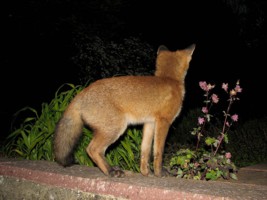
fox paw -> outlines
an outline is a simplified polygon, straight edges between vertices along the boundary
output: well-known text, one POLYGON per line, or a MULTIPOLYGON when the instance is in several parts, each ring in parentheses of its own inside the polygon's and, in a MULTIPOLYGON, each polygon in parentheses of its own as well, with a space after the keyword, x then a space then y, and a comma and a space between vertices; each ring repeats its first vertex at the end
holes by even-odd
POLYGON ((125 177, 125 173, 118 167, 113 167, 109 172, 109 174, 111 177, 120 178, 125 177))

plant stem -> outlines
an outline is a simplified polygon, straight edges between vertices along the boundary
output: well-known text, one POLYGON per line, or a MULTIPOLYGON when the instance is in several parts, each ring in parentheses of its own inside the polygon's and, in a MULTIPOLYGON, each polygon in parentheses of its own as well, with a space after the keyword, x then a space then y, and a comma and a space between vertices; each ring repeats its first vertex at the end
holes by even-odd
POLYGON ((215 156, 224 138, 225 132, 226 124, 230 109, 231 106, 233 101, 232 97, 230 97, 230 99, 226 114, 225 113, 225 117, 222 131, 221 136, 219 140, 219 144, 218 144, 216 149, 214 153, 214 157, 215 156))
MULTIPOLYGON (((200 132, 198 132, 197 137, 196 151, 198 150, 200 142, 201 135, 204 135, 201 133, 203 133, 207 118, 207 116, 206 119, 202 125, 201 128, 200 132)), ((206 94, 203 96, 206 96, 206 103, 205 101, 206 106, 208 109, 208 112, 208 113, 205 114, 207 115, 210 111, 210 109, 212 105, 212 102, 209 107, 209 109, 208 106, 209 102, 209 91, 206 91, 206 94)))

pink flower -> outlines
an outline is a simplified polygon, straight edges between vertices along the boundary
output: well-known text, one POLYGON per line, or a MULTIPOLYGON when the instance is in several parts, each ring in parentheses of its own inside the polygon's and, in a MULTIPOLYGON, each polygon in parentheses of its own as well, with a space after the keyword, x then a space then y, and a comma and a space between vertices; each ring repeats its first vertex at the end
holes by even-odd
POLYGON ((209 84, 207 85, 208 91, 214 88, 216 86, 214 85, 209 84))
POLYGON ((226 123, 227 128, 228 127, 230 127, 230 125, 228 121, 226 123))
POLYGON ((199 84, 200 88, 205 91, 208 91, 214 88, 215 86, 216 85, 207 84, 206 81, 200 81, 199 84))
POLYGON ((202 112, 206 114, 207 112, 208 114, 208 108, 206 107, 202 107, 202 112))
POLYGON ((228 83, 223 83, 222 85, 222 89, 224 89, 227 93, 228 89, 228 83))
POLYGON ((201 117, 198 117, 198 121, 199 125, 202 125, 205 121, 205 119, 201 117))
POLYGON ((225 153, 225 157, 228 159, 232 158, 231 157, 231 153, 230 152, 226 152, 228 153, 225 153))
POLYGON ((212 94, 211 99, 212 97, 212 102, 214 103, 218 103, 219 99, 217 95, 216 94, 212 94))
POLYGON ((206 81, 200 81, 199 84, 200 88, 205 91, 208 91, 207 85, 206 81))
POLYGON ((238 122, 238 116, 239 115, 235 114, 231 116, 231 119, 236 122, 237 120, 238 122))
POLYGON ((241 93, 242 92, 242 88, 238 85, 236 85, 236 87, 234 89, 235 91, 241 93))

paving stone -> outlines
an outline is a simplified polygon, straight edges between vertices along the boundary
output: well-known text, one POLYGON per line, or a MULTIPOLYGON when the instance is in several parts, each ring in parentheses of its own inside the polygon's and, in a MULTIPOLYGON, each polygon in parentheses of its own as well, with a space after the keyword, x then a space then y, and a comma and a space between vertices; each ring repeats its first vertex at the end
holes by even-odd
POLYGON ((240 169, 238 174, 239 180, 205 181, 189 180, 172 177, 163 178, 151 177, 145 177, 138 173, 134 173, 126 171, 126 178, 111 178, 106 176, 97 168, 78 165, 74 165, 66 168, 59 166, 56 162, 42 161, 37 161, 0 158, 0 199, 10 199, 14 200, 19 199, 67 199, 106 199, 119 200, 124 199, 141 200, 158 199, 162 200, 199 199, 221 199, 225 200, 240 199, 262 200, 267 198, 267 181, 266 177, 267 171, 267 163, 244 168, 240 169))

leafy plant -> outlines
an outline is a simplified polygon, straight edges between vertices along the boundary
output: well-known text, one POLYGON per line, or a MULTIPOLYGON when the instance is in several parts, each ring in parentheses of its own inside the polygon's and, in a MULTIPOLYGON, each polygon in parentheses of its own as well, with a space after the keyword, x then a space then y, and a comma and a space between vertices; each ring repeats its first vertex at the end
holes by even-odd
POLYGON ((42 103, 41 115, 39 116, 36 110, 30 107, 26 107, 18 111, 15 115, 15 117, 19 117, 22 112, 27 112, 26 116, 34 115, 30 117, 26 117, 26 119, 21 123, 19 128, 15 129, 8 137, 5 145, 4 150, 8 156, 19 156, 26 159, 37 160, 53 160, 52 142, 52 138, 55 128, 57 122, 60 118, 62 113, 65 109, 74 96, 82 90, 84 86, 75 86, 72 84, 64 84, 59 88, 55 94, 55 98, 49 103, 42 103), (72 89, 59 93, 64 86, 66 85, 72 89))
POLYGON ((84 127, 83 130, 83 134, 80 140, 80 142, 78 146, 76 148, 74 154, 75 159, 76 163, 77 163, 81 165, 91 166, 95 166, 95 165, 91 159, 88 155, 86 151, 86 149, 88 145, 92 138, 93 134, 89 129, 84 127))
POLYGON ((123 169, 128 170, 130 170, 134 172, 140 172, 139 164, 140 162, 141 149, 142 133, 140 130, 136 129, 128 129, 126 134, 115 148, 113 148, 109 151, 108 152, 106 156, 108 163, 113 166, 118 166, 123 169))
MULTIPOLYGON (((59 88, 55 94, 55 98, 49 103, 43 103, 40 117, 35 109, 28 107, 23 108, 16 113, 17 118, 21 114, 26 114, 26 117, 17 129, 16 129, 8 136, 3 149, 4 154, 11 157, 19 157, 31 160, 45 160, 54 161, 53 146, 53 135, 55 130, 56 124, 60 118, 63 112, 75 95, 77 95, 85 86, 75 86, 72 84, 64 84, 59 88), (62 88, 66 86, 71 88, 62 92, 62 88)), ((139 172, 140 152, 141 140, 142 138, 140 129, 128 129, 125 135, 120 140, 107 150, 106 158, 109 163, 114 166, 118 166, 123 169, 127 170, 131 170, 135 172, 139 172)), ((82 165, 95 166, 95 165, 86 152, 86 148, 92 138, 93 134, 89 128, 84 127, 82 136, 79 144, 74 151, 75 162, 82 165)))
MULTIPOLYGON (((129 170, 135 172, 140 172, 140 167, 139 169, 141 147, 142 133, 139 129, 127 129, 126 134, 119 140, 107 149, 106 158, 108 163, 112 166, 117 166, 125 170, 129 170)), ((83 136, 80 141, 81 141, 75 151, 75 158, 76 162, 82 165, 91 166, 95 166, 95 165, 86 152, 86 148, 93 136, 92 132, 89 129, 85 128, 83 130, 83 136)))
POLYGON ((219 103, 219 98, 217 94, 211 92, 215 85, 208 84, 204 81, 201 81, 199 84, 201 88, 205 92, 204 97, 205 97, 204 104, 205 105, 202 109, 203 116, 198 117, 198 126, 190 133, 197 138, 196 146, 195 150, 185 149, 181 149, 171 158, 170 165, 173 173, 178 177, 190 178, 194 179, 203 180, 216 180, 219 178, 229 179, 230 178, 237 179, 236 172, 237 172, 237 168, 231 160, 231 152, 225 152, 222 147, 223 142, 228 143, 229 139, 228 136, 228 132, 233 123, 238 121, 238 115, 236 114, 231 115, 230 112, 231 107, 234 102, 235 101, 240 99, 236 96, 242 91, 242 89, 239 84, 239 81, 237 81, 235 88, 229 91, 228 88, 228 83, 223 83, 222 88, 229 96, 228 100, 228 105, 226 111, 223 111, 223 117, 224 115, 221 131, 220 129, 213 129, 218 133, 217 137, 206 135, 207 131, 206 130, 207 123, 210 123, 213 116, 210 111, 213 105, 219 103), (205 140, 203 141, 202 139, 205 135, 205 140), (211 151, 207 151, 208 148, 211 151))

